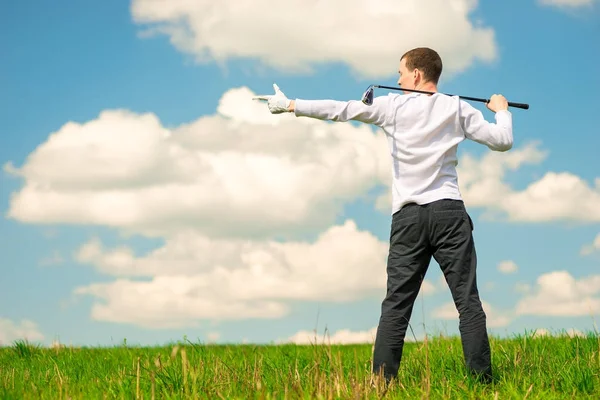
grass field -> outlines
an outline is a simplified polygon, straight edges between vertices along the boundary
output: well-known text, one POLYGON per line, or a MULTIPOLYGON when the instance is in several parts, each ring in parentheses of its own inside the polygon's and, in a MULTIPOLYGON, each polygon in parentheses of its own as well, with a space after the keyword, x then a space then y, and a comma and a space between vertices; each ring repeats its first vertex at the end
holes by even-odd
POLYGON ((491 337, 495 382, 485 386, 465 376, 459 337, 434 337, 422 342, 406 343, 398 381, 386 389, 380 384, 372 384, 370 372, 372 345, 329 345, 320 337, 317 345, 209 345, 184 341, 161 347, 133 347, 125 344, 108 348, 77 348, 67 347, 43 348, 23 341, 15 342, 12 346, 0 348, 0 398, 87 399, 117 398, 121 399, 186 398, 266 399, 285 398, 323 399, 386 398, 419 399, 600 399, 600 336, 593 331, 582 337, 570 337, 566 334, 536 337, 526 334, 507 339, 491 337))

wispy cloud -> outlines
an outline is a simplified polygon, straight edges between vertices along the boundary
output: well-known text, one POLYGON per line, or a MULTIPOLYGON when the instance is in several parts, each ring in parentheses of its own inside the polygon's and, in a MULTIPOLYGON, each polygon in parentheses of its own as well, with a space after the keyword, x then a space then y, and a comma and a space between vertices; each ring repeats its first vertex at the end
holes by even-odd
POLYGON ((514 273, 518 271, 518 267, 516 263, 514 261, 510 260, 507 260, 500 262, 497 267, 499 271, 505 274, 510 274, 514 273))
POLYGON ((597 0, 537 0, 538 4, 545 6, 549 6, 564 9, 569 9, 589 7, 597 3, 597 0))
POLYGON ((41 266, 51 266, 58 265, 62 264, 65 260, 60 251, 56 250, 52 252, 52 254, 41 259, 39 262, 41 266))
POLYGON ((586 244, 581 248, 580 253, 581 255, 586 256, 590 255, 600 250, 600 233, 596 235, 596 236, 592 243, 588 244, 586 244))
POLYGON ((8 345, 17 340, 27 340, 33 342, 41 341, 44 340, 44 335, 40 332, 37 324, 30 320, 24 319, 20 321, 15 321, 5 318, 0 318, 0 345, 8 345))

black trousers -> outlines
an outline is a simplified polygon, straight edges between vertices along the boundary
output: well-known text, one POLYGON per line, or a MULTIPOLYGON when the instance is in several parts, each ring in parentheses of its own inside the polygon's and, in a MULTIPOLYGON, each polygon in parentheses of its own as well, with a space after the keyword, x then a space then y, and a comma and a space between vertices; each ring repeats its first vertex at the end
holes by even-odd
POLYGON ((381 315, 376 335, 373 358, 373 373, 378 374, 382 373, 388 382, 397 376, 402 355, 404 340, 415 301, 432 257, 438 262, 448 284, 459 315, 459 327, 465 363, 468 371, 487 380, 491 377, 491 357, 486 325, 486 318, 478 293, 476 278, 477 258, 472 234, 473 224, 462 201, 447 199, 424 205, 408 204, 393 215, 391 227, 389 253, 387 267, 387 293, 381 307, 381 315))

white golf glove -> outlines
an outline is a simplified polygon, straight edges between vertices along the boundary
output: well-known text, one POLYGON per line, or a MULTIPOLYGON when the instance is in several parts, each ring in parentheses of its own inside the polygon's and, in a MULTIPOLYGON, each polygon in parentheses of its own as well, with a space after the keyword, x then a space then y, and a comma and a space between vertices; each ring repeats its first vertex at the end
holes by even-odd
POLYGON ((273 114, 278 114, 286 112, 289 112, 289 107, 291 102, 275 83, 274 82, 273 87, 275 91, 275 95, 262 95, 253 97, 254 100, 258 100, 267 101, 269 110, 273 114))

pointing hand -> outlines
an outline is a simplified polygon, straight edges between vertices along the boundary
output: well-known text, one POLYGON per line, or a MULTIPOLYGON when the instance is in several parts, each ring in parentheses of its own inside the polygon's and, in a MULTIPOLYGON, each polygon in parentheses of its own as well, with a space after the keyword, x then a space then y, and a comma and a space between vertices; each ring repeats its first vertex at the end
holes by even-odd
POLYGON ((253 97, 253 100, 267 101, 269 110, 273 114, 278 114, 286 112, 289 112, 289 107, 291 102, 275 83, 274 82, 273 87, 275 91, 275 95, 261 95, 253 97))

